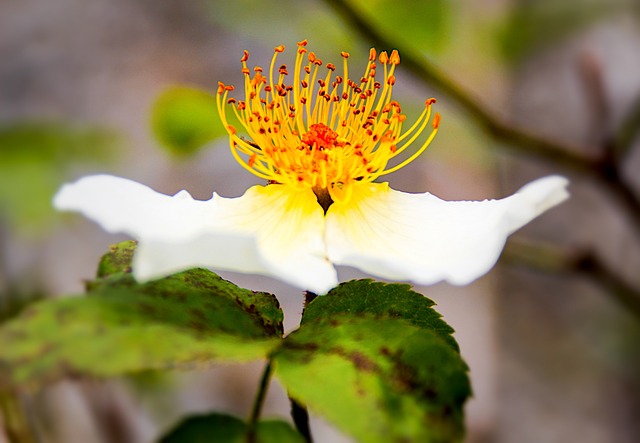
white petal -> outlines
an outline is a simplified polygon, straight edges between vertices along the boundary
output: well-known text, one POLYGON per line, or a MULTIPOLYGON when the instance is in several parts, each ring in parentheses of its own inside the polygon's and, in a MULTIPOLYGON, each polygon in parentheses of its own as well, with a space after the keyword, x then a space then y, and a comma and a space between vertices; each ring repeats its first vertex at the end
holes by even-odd
POLYGON ((327 213, 326 240, 329 259, 336 264, 354 266, 373 275, 395 280, 409 280, 419 284, 431 284, 443 280, 460 285, 467 284, 489 271, 499 257, 507 236, 543 212, 568 198, 566 188, 568 182, 564 177, 550 176, 530 183, 513 195, 502 200, 446 202, 430 194, 407 194, 390 189, 387 184, 358 184, 350 201, 343 205, 334 202, 327 213))
POLYGON ((65 185, 54 198, 54 204, 58 209, 78 211, 97 222, 109 232, 126 232, 140 241, 134 259, 134 274, 138 280, 147 280, 160 277, 192 267, 201 266, 217 269, 270 275, 302 288, 322 294, 337 284, 335 270, 325 257, 323 213, 312 191, 302 192, 278 185, 252 187, 240 198, 225 198, 215 195, 208 201, 195 200, 184 190, 172 197, 160 194, 141 184, 117 177, 103 175, 86 177, 73 184, 65 185))

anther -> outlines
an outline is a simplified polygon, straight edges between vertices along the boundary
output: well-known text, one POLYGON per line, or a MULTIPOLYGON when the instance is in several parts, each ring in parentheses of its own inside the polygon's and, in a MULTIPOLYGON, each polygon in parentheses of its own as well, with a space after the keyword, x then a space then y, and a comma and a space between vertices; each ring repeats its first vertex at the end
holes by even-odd
POLYGON ((369 61, 371 62, 375 61, 376 57, 376 52, 375 48, 371 48, 370 51, 369 57, 369 61))
POLYGON ((328 70, 335 71, 336 68, 334 64, 330 63, 329 62, 326 66, 328 70))
POLYGON ((297 45, 302 47, 303 46, 307 46, 308 42, 306 39, 302 41, 297 43, 297 45))
POLYGON ((398 65, 400 64, 400 57, 398 51, 394 49, 392 52, 389 60, 391 64, 398 65))
POLYGON ((240 61, 243 63, 247 61, 249 58, 249 52, 246 50, 244 50, 243 53, 243 55, 240 61))
POLYGON ((387 84, 392 86, 395 85, 396 79, 394 75, 391 75, 387 80, 387 84))
POLYGON ((341 56, 346 59, 349 58, 350 54, 349 56, 349 53, 343 51, 343 52, 340 53, 341 56))
POLYGON ((434 129, 438 129, 440 122, 440 114, 438 113, 436 113, 434 117, 433 122, 432 124, 434 129))
POLYGON ((428 99, 427 99, 425 103, 426 103, 426 106, 430 106, 436 103, 436 99, 434 98, 430 98, 428 99))
POLYGON ((380 55, 379 59, 382 64, 387 64, 389 60, 388 55, 386 51, 383 51, 380 55))
POLYGON ((280 53, 284 52, 285 48, 284 44, 279 46, 275 47, 274 50, 276 53, 280 53))

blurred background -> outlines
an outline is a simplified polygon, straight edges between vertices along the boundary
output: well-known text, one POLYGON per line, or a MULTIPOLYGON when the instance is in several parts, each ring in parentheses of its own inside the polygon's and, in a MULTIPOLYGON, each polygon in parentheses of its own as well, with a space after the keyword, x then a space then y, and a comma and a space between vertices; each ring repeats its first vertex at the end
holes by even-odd
MULTIPOLYGON (((443 122, 437 139, 419 160, 388 178, 396 190, 431 193, 452 200, 504 197, 542 174, 559 173, 571 178, 571 199, 515 234, 498 268, 466 288, 441 285, 416 289, 436 301, 446 321, 454 327, 465 359, 470 364, 474 395, 467 405, 468 443, 541 442, 637 442, 640 437, 640 47, 640 6, 636 0, 441 0, 399 2, 392 0, 287 0, 276 2, 195 0, 1 0, 0 5, 0 321, 5 321, 34 299, 82 294, 84 280, 92 278, 99 256, 123 237, 110 235, 78 216, 54 213, 49 202, 60 184, 87 174, 105 172, 131 178, 170 195, 186 188, 195 198, 208 199, 213 191, 232 198, 257 181, 234 163, 216 117, 206 113, 218 81, 241 85, 240 60, 243 48, 251 52, 250 64, 268 65, 275 45, 289 46, 283 57, 292 63, 295 43, 303 39, 325 61, 339 61, 340 50, 350 52, 351 73, 364 69, 370 46, 384 50, 399 49, 402 60, 394 93, 410 120, 418 115, 426 98, 436 97, 443 122)), ((135 443, 150 442, 187 413, 214 409, 248 416, 261 369, 260 364, 104 381, 62 381, 19 399, 38 443, 135 443)), ((225 277, 240 285, 276 293, 285 311, 285 327, 290 331, 299 322, 303 294, 271 279, 226 273, 225 277)), ((275 382, 270 388, 265 415, 289 416, 286 396, 275 382)), ((316 417, 311 423, 318 442, 350 441, 316 417)), ((344 268, 341 279, 363 276, 344 268)), ((9 441, 0 418, 0 442, 9 441)))

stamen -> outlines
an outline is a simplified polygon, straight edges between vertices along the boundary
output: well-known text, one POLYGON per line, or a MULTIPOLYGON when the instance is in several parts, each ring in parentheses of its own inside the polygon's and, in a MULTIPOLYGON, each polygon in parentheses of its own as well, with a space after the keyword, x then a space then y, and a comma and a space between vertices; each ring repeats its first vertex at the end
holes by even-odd
POLYGON ((381 176, 397 171, 414 160, 426 149, 438 130, 440 119, 439 113, 434 115, 431 133, 421 147, 395 166, 387 167, 388 163, 406 150, 418 139, 429 123, 434 99, 426 100, 424 111, 407 131, 402 131, 402 124, 406 118, 397 102, 392 100, 392 90, 396 82, 394 70, 401 60, 397 51, 377 53, 375 49, 370 50, 368 63, 362 77, 349 78, 348 53, 342 51, 343 73, 334 76, 336 67, 333 63, 327 63, 325 76, 318 73, 323 63, 314 52, 306 50, 307 40, 298 42, 292 80, 289 85, 284 82, 289 73, 286 64, 276 64, 277 55, 285 51, 284 45, 275 47, 268 74, 259 66, 254 67, 255 75, 251 77, 248 65, 249 51, 244 51, 241 60, 245 83, 245 100, 227 97, 234 88, 219 82, 216 95, 218 111, 230 137, 230 148, 234 157, 243 168, 268 182, 313 190, 325 212, 333 202, 348 201, 353 192, 353 186, 359 182, 370 182, 381 176), (226 106, 231 106, 235 116, 244 128, 250 142, 239 136, 235 127, 228 122, 225 112, 226 106), (383 65, 382 78, 377 80, 376 59, 383 65))

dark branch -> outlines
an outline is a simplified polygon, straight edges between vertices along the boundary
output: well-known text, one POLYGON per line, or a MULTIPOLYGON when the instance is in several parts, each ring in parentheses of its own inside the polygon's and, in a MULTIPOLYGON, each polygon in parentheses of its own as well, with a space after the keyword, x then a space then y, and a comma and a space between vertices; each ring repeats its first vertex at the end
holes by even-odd
POLYGON ((579 275, 589 279, 601 286, 612 297, 640 320, 640 292, 617 275, 591 252, 583 250, 567 250, 556 247, 536 245, 512 240, 507 244, 501 260, 507 264, 550 273, 579 275))
POLYGON ((485 107, 466 90, 451 80, 449 76, 409 47, 399 47, 398 42, 387 38, 378 30, 371 26, 349 1, 341 0, 325 0, 342 18, 366 40, 375 46, 398 49, 402 56, 402 64, 418 78, 430 84, 448 96, 460 106, 490 134, 495 138, 505 143, 502 147, 527 156, 546 160, 563 169, 583 175, 599 184, 613 195, 632 221, 640 238, 640 199, 623 181, 617 165, 609 155, 601 154, 586 154, 590 152, 597 152, 597 149, 586 149, 543 137, 526 130, 504 122, 485 107))

